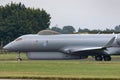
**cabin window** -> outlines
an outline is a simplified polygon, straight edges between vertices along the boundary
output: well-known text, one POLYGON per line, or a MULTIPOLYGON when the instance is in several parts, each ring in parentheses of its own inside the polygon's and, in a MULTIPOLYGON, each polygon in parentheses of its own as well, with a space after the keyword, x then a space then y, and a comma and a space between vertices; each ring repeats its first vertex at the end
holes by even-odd
POLYGON ((21 41, 22 39, 23 38, 18 38, 14 41, 21 41))

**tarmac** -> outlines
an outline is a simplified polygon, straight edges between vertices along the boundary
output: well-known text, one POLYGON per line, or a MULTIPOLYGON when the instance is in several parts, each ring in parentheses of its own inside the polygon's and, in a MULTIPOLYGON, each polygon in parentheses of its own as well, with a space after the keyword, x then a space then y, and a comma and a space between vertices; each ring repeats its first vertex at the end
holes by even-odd
MULTIPOLYGON (((85 59, 78 59, 77 60, 84 61, 95 61, 95 58, 90 56, 89 58, 85 59)), ((111 58, 111 61, 120 61, 120 56, 119 55, 117 56, 111 56, 112 60, 111 58)), ((17 61, 17 59, 0 59, 0 61, 17 61)), ((24 59, 23 61, 28 61, 28 59, 24 59)), ((72 59, 75 60, 77 59, 72 59)), ((71 60, 71 59, 70 58, 70 60, 71 60)), ((32 61, 32 60, 31 59, 31 61, 32 61)))
MULTIPOLYGON (((117 58, 117 56, 112 56, 111 59, 112 57, 111 61, 120 61, 120 57, 119 54, 117 58)), ((95 58, 90 57, 87 59, 81 59, 84 61, 95 61, 95 58)))

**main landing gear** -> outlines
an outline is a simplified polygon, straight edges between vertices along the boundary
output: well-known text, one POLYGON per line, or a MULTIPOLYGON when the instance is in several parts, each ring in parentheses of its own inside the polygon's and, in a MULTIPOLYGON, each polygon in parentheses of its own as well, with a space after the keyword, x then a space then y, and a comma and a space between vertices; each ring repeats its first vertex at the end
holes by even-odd
POLYGON ((95 60, 98 61, 103 61, 101 60, 107 61, 111 61, 111 56, 109 55, 97 55, 96 57, 95 55, 95 60))
POLYGON ((22 61, 22 58, 19 51, 18 54, 17 61, 22 61))

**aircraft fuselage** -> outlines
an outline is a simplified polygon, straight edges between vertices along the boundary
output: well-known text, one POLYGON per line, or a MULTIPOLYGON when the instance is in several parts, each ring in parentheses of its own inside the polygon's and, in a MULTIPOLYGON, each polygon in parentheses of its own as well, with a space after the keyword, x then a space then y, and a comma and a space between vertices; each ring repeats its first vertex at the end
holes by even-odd
POLYGON ((95 48, 103 46, 104 46, 116 35, 110 34, 72 34, 50 35, 40 35, 32 34, 30 35, 24 35, 18 38, 7 45, 3 48, 9 51, 18 52, 26 52, 28 56, 28 58, 33 59, 71 59, 75 58, 77 59, 83 56, 86 58, 90 55, 95 56, 96 56, 98 52, 98 54, 105 54, 109 55, 120 54, 120 35, 117 35, 116 39, 111 43, 110 47, 108 47, 104 50, 96 50, 98 49, 89 50, 89 48, 95 48), (73 50, 77 48, 77 49, 81 49, 79 52, 79 54, 69 54, 68 50, 67 49, 73 50), (85 51, 81 51, 82 49, 85 51), (87 49, 88 47, 88 51, 87 49), (86 50, 84 50, 85 48, 86 50))

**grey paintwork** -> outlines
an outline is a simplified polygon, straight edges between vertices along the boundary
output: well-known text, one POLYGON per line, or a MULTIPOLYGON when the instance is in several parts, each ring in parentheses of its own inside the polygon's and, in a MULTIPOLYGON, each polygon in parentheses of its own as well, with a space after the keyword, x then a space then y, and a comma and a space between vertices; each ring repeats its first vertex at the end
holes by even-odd
POLYGON ((31 34, 29 35, 24 35, 18 38, 5 46, 4 49, 8 50, 9 51, 23 52, 27 52, 27 54, 28 58, 33 59, 70 59, 87 58, 88 55, 92 55, 92 56, 100 54, 107 54, 109 55, 120 54, 120 36, 118 33, 117 36, 114 34, 69 34, 51 35, 43 35, 31 34), (107 49, 102 49, 105 47, 107 49), (105 46, 108 45, 110 46, 105 46), (115 40, 114 38, 115 36, 115 40))

